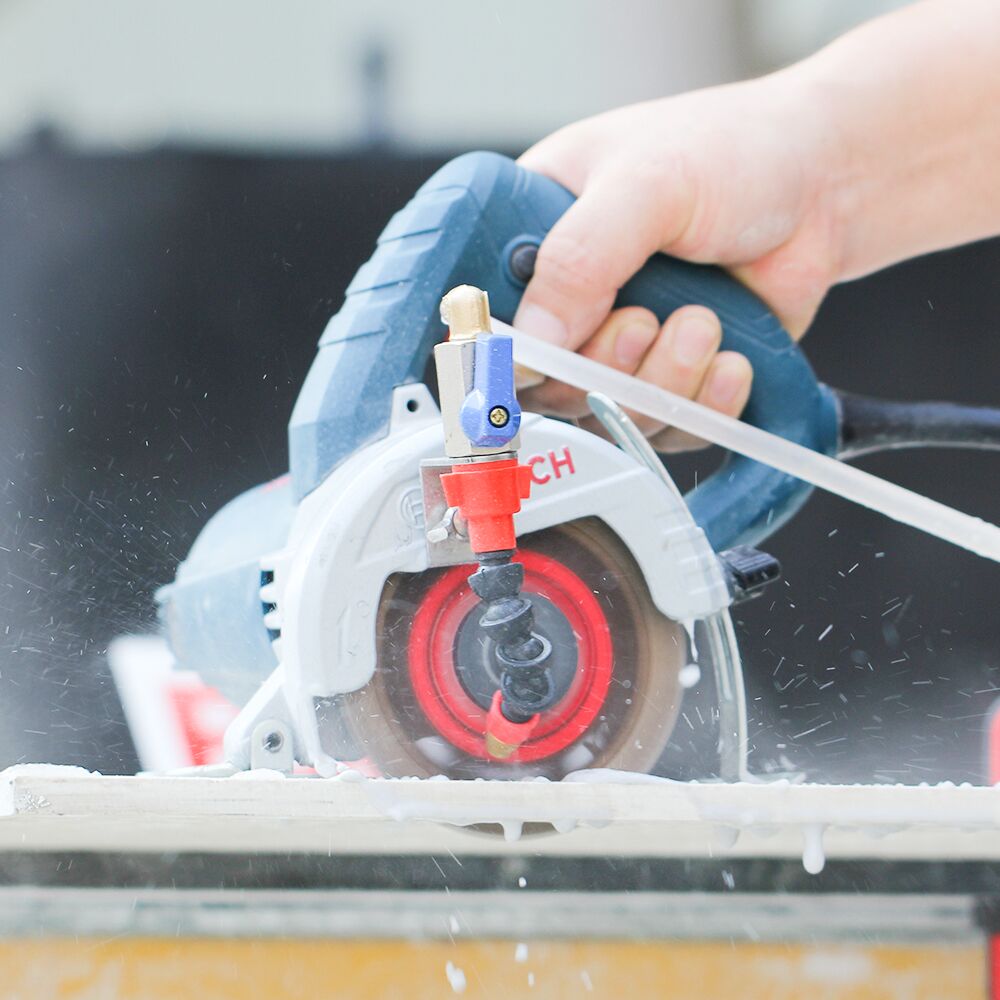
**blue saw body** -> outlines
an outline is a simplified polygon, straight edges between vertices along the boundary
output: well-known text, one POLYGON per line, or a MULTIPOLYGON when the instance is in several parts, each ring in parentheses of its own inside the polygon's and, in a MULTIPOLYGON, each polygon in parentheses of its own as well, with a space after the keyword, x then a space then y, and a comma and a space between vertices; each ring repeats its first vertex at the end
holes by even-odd
MULTIPOLYGON (((434 344, 442 338, 439 301, 454 285, 469 284, 487 290, 494 316, 511 323, 524 287, 511 258, 538 244, 573 201, 573 196, 556 182, 525 170, 506 157, 481 151, 461 156, 440 169, 388 223, 370 260, 361 267, 348 289, 342 309, 330 320, 295 406, 289 426, 290 477, 249 491, 220 510, 205 527, 173 583, 159 592, 160 609, 177 659, 191 670, 211 665, 212 673, 233 678, 223 693, 243 704, 277 664, 262 616, 260 558, 284 545, 295 508, 347 456, 388 434, 393 388, 423 380, 434 344)), ((743 420, 814 450, 834 455, 839 443, 838 410, 833 392, 818 382, 806 358, 762 301, 722 270, 655 255, 621 291, 616 304, 645 306, 663 320, 678 307, 696 302, 715 310, 723 324, 722 348, 743 353, 754 366, 754 384, 743 420)), ((798 511, 811 488, 793 477, 740 456, 728 455, 717 471, 687 496, 688 507, 716 550, 763 541, 798 511)))

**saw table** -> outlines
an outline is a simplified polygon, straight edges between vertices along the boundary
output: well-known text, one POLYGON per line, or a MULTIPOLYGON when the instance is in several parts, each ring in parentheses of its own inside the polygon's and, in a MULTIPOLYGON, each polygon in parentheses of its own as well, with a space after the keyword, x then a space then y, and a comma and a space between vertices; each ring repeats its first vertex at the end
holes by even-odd
POLYGON ((284 997, 302 993, 349 997, 649 995, 675 997, 737 993, 743 997, 987 997, 984 927, 992 927, 992 898, 1000 898, 1000 790, 982 787, 828 786, 804 784, 689 784, 607 773, 582 781, 487 782, 290 778, 259 770, 240 777, 101 777, 71 767, 12 767, 0 776, 0 976, 1 996, 178 997, 197 980, 199 995, 284 997))

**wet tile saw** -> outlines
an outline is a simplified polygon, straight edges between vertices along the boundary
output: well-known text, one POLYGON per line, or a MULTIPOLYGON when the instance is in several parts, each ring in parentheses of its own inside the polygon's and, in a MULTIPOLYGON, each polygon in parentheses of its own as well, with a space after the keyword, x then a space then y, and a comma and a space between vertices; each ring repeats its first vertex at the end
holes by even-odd
MULTIPOLYGON (((498 155, 475 152, 445 165, 390 222, 326 330, 290 420, 290 474, 237 497, 211 519, 158 602, 173 656, 242 708, 226 733, 229 769, 313 767, 321 776, 337 773, 347 764, 384 776, 558 777, 590 767, 656 772, 685 693, 703 671, 715 680, 719 755, 705 773, 728 781, 747 777, 743 677, 729 609, 778 577, 778 563, 755 548, 800 509, 815 482, 996 558, 997 530, 834 461, 875 449, 918 445, 1000 447, 998 412, 943 404, 880 404, 822 386, 778 321, 755 296, 718 269, 656 256, 621 290, 618 305, 644 305, 660 317, 695 301, 713 308, 724 323, 723 347, 747 355, 756 377, 742 423, 710 413, 688 428, 734 449, 714 475, 683 497, 653 450, 608 393, 588 397, 610 441, 563 421, 521 412, 515 395, 514 340, 507 331, 543 237, 573 200, 568 191, 498 155)), ((649 387, 677 427, 700 409, 649 387)), ((602 379, 582 359, 577 384, 593 390, 602 379)), ((547 374, 564 372, 557 357, 547 374)))

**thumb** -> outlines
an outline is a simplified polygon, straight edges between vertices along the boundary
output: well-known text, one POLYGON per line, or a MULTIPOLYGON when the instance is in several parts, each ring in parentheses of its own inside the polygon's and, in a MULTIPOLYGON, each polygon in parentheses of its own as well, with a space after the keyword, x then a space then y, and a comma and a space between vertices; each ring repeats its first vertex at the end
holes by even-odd
POLYGON ((673 196, 660 175, 656 183, 641 183, 634 174, 611 172, 591 176, 582 194, 551 230, 539 248, 533 276, 525 291, 514 324, 528 333, 572 350, 580 347, 600 325, 611 309, 619 288, 640 269, 647 259, 686 226, 688 213, 680 210, 683 206, 675 188, 673 196))

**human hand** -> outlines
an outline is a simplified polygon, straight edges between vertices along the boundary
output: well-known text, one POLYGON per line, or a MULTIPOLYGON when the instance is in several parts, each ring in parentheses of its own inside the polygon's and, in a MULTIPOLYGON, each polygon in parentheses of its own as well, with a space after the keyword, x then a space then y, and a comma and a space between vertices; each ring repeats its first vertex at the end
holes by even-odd
MULTIPOLYGON (((824 181, 830 139, 816 113, 806 107, 793 76, 786 73, 756 81, 687 94, 619 109, 569 126, 544 139, 521 156, 521 165, 557 180, 579 197, 540 246, 534 272, 514 322, 521 329, 737 417, 749 396, 753 371, 743 355, 719 350, 721 327, 712 311, 696 305, 680 308, 661 326, 650 311, 632 306, 609 313, 618 290, 657 250, 692 261, 722 264, 766 301, 795 338, 802 335, 837 273, 835 212, 824 181)), ((526 408, 589 421, 584 393, 551 380, 521 393, 526 408)), ((660 451, 696 445, 691 437, 635 414, 636 421, 660 451)))

